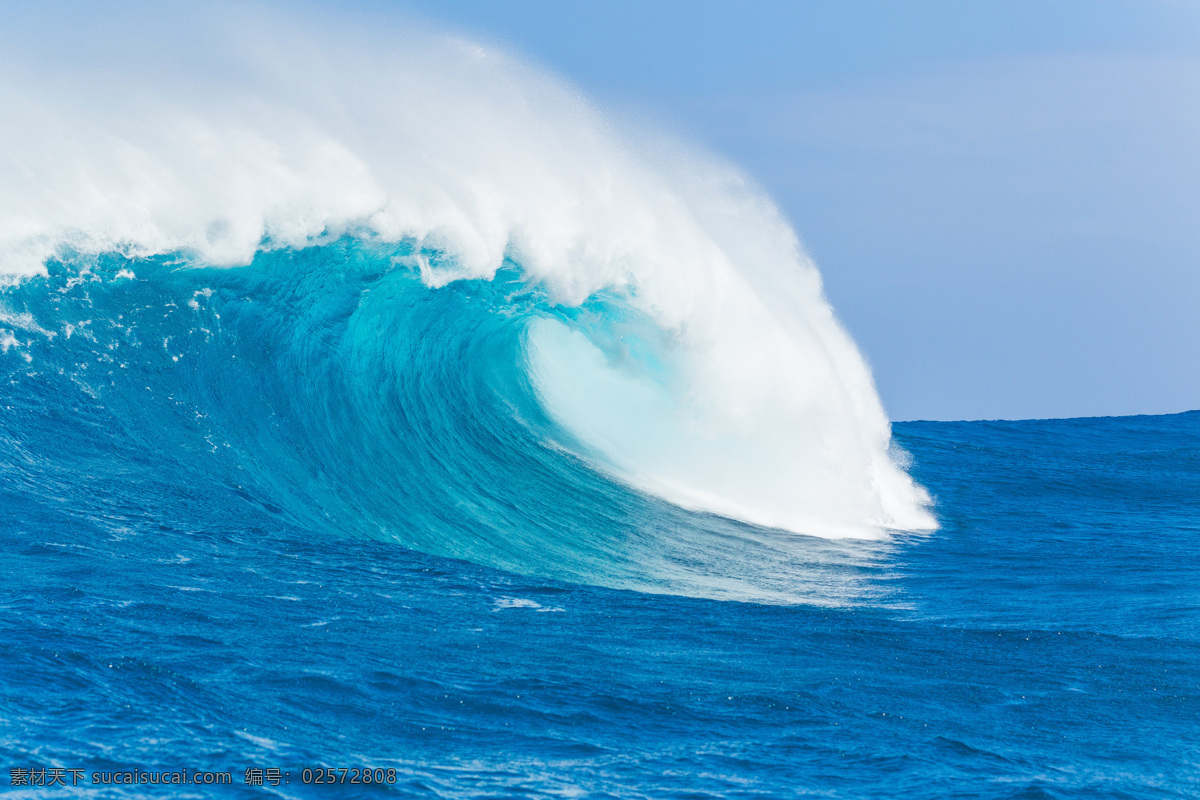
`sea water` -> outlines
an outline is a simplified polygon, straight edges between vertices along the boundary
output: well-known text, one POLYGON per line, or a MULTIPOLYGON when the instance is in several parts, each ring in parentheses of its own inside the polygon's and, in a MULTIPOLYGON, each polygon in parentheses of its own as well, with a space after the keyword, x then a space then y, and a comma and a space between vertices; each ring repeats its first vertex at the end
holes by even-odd
POLYGON ((1014 422, 888 422, 866 363, 823 295, 820 275, 780 211, 735 167, 654 133, 617 126, 561 81, 493 49, 424 31, 370 32, 226 9, 175 32, 169 53, 118 38, 76 64, 48 37, 0 59, 0 575, 0 784, 15 796, 379 796, 513 797, 1188 798, 1200 792, 1200 415, 1014 422))
POLYGON ((0 486, 2 753, 6 768, 84 769, 80 788, 92 796, 178 795, 421 796, 1184 798, 1200 793, 1200 414, 1080 420, 895 424, 895 438, 911 455, 911 471, 933 496, 938 531, 836 541, 763 528, 673 506, 599 473, 542 435, 551 422, 521 404, 519 379, 503 372, 516 300, 497 301, 494 284, 456 283, 432 293, 411 272, 353 273, 354 246, 280 255, 243 269, 208 271, 112 260, 84 268, 61 264, 5 293, 7 319, 70 330, 50 338, 24 330, 3 354, 0 486), (94 786, 92 772, 230 771, 230 787, 94 786), (395 770, 383 787, 304 785, 305 768, 395 770), (300 260, 317 270, 327 308, 306 306, 296 283, 275 283, 300 260), (385 303, 389 321, 380 336, 351 337, 360 315, 379 325, 372 303, 385 303), (247 770, 275 768, 288 777, 277 788, 245 785, 247 770), (437 328, 453 311, 462 331, 437 328))

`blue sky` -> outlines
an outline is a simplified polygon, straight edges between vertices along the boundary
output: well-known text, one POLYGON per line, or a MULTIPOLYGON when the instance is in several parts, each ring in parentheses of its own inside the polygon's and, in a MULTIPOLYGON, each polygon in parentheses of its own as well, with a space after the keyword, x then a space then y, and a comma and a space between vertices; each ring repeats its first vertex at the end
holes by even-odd
MULTIPOLYGON (((1018 418, 1176 412, 1200 406, 1200 0, 949 0, 789 2, 474 0, 306 0, 330 13, 394 25, 413 18, 504 46, 566 77, 612 113, 665 128, 737 162, 775 197, 821 268, 833 306, 870 361, 885 405, 892 419, 1018 418)), ((62 58, 118 57, 107 32, 126 23, 107 6, 69 0, 49 5, 0 2, 14 30, 43 29, 33 42, 60 41, 62 58)), ((174 7, 157 3, 136 16, 149 30, 174 7)), ((148 36, 144 47, 173 52, 171 36, 148 36)))
POLYGON ((725 3, 513 0, 505 3, 443 0, 377 4, 372 11, 408 13, 515 50, 563 75, 615 112, 653 121, 737 161, 775 197, 820 265, 834 306, 871 361, 885 404, 894 419, 1014 418, 1175 412, 1200 407, 1200 2, 1187 1, 725 3))

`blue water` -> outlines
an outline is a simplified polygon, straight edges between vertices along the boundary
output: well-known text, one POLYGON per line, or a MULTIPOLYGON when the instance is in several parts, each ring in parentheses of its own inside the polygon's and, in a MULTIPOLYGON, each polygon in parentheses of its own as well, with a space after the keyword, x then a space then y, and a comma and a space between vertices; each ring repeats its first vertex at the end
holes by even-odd
POLYGON ((342 242, 297 252, 265 252, 250 267, 211 271, 174 261, 62 256, 42 277, 0 290, 0 753, 3 790, 34 796, 534 797, 1185 798, 1200 796, 1200 415, 1009 422, 899 422, 894 435, 913 456, 912 474, 934 495, 940 530, 860 543, 808 538, 681 510, 605 477, 540 410, 521 363, 522 330, 539 315, 595 326, 614 312, 604 297, 562 310, 511 274, 429 290, 404 265, 408 250, 342 242), (97 786, 91 772, 228 770, 233 783, 225 787, 97 786), (387 785, 305 786, 302 770, 327 767, 394 769, 387 785), (12 768, 83 769, 76 789, 11 786, 12 768), (248 768, 280 768, 280 786, 245 786, 248 768))

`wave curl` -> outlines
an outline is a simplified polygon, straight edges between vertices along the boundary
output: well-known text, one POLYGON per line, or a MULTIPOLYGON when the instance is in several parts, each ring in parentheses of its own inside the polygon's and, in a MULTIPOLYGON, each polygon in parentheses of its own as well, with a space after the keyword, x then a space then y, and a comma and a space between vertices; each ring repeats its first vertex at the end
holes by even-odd
MULTIPOLYGON (((97 331, 29 294, 87 283, 103 270, 114 287, 122 270, 197 314, 221 314, 162 337, 162 347, 238 322, 227 355, 243 357, 234 374, 223 367, 190 389, 236 408, 272 398, 273 418, 247 408, 208 433, 216 449, 241 449, 239 465, 294 515, 319 517, 348 502, 384 531, 407 525, 399 539, 412 546, 529 572, 531 559, 570 577, 595 569, 617 575, 637 547, 580 547, 573 532, 595 530, 581 515, 611 512, 583 502, 575 519, 563 498, 593 492, 625 509, 653 494, 683 509, 819 537, 878 537, 887 531, 933 529, 927 496, 890 456, 890 429, 866 364, 824 300, 819 274, 777 209, 736 170, 707 155, 614 127, 570 86, 497 50, 425 31, 330 30, 314 21, 223 11, 185 38, 177 56, 149 67, 134 56, 97 74, 79 65, 46 71, 36 51, 0 64, 0 99, 12 113, 0 132, 0 273, 10 276, 0 334, 6 356, 33 356, 31 336, 62 348, 70 332, 97 331), (250 447, 269 420, 308 420, 259 452, 250 447), (246 342, 263 340, 286 359, 247 357, 246 342), (403 497, 414 515, 374 508, 379 496, 403 497), (446 537, 443 521, 493 532, 446 537), (314 452, 335 442, 344 449, 297 461, 277 454, 314 452)), ((121 330, 121 291, 106 289, 107 324, 121 330)), ((683 530, 699 517, 672 517, 683 530)))

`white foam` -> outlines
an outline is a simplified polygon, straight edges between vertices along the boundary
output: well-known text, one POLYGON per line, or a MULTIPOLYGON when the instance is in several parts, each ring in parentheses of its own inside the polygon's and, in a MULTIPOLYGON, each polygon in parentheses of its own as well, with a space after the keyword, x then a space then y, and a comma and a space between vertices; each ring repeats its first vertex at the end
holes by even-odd
POLYGON ((198 261, 222 266, 248 263, 264 240, 294 248, 352 231, 396 241, 408 237, 451 256, 420 268, 431 288, 463 278, 489 278, 510 255, 562 305, 577 305, 603 289, 623 296, 662 333, 646 346, 664 363, 655 366, 549 319, 532 325, 527 341, 530 370, 546 409, 582 442, 605 470, 682 505, 811 534, 869 536, 888 528, 931 528, 926 496, 889 457, 890 430, 866 365, 823 297, 819 274, 772 203, 732 168, 709 156, 613 127, 570 86, 495 49, 417 29, 356 30, 277 14, 223 11, 218 15, 182 14, 171 32, 175 48, 140 61, 135 41, 104 43, 122 61, 64 65, 50 42, 0 62, 0 188, 0 275, 29 276, 64 245, 88 253, 115 249, 139 255, 190 251, 198 261))

